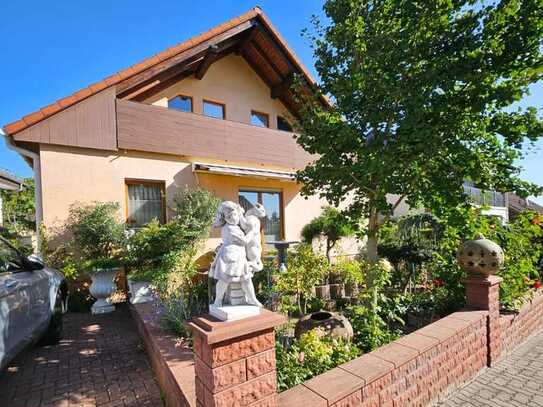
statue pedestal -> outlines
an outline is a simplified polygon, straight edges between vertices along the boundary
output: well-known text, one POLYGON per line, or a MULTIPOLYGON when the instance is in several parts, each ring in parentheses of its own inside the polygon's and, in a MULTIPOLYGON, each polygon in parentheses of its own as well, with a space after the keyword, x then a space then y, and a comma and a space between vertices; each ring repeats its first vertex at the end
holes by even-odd
POLYGON ((218 307, 211 305, 209 307, 209 313, 213 316, 222 321, 234 321, 259 315, 261 308, 257 306, 251 305, 226 305, 218 307))
POLYGON ((195 372, 196 376, 195 382, 197 406, 256 406, 277 407, 275 344, 274 327, 286 323, 284 316, 262 309, 259 315, 241 320, 224 322, 208 315, 199 316, 186 324, 193 334, 195 372))

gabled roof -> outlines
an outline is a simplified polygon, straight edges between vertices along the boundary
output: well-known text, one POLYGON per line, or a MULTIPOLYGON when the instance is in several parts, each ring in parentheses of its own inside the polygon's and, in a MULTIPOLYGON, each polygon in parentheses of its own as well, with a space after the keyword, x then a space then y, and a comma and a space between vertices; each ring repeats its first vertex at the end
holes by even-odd
MULTIPOLYGON (((115 87, 118 97, 135 98, 142 92, 147 92, 168 74, 170 80, 176 64, 194 64, 193 70, 184 68, 183 73, 197 74, 213 59, 205 56, 217 46, 211 45, 203 51, 199 50, 215 39, 223 41, 229 32, 237 38, 236 49, 250 64, 272 89, 271 97, 281 97, 283 102, 291 107, 295 104, 294 97, 288 95, 293 73, 300 74, 311 87, 314 82, 307 70, 295 55, 259 7, 255 8, 231 20, 129 67, 38 110, 25 116, 21 119, 4 126, 4 131, 11 136, 35 124, 108 88, 115 87), (132 89, 139 89, 131 94, 132 89)), ((323 98, 323 103, 328 103, 323 98)))

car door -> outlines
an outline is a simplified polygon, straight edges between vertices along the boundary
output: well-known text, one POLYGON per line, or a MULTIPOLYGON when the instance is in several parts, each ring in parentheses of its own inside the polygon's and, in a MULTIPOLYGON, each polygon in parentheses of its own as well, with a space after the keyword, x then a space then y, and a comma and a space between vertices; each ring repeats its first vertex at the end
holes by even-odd
POLYGON ((32 311, 32 298, 33 294, 31 290, 32 284, 36 283, 40 276, 34 275, 32 271, 25 270, 19 254, 0 240, 0 368, 32 339, 32 333, 35 328, 35 315, 32 311))

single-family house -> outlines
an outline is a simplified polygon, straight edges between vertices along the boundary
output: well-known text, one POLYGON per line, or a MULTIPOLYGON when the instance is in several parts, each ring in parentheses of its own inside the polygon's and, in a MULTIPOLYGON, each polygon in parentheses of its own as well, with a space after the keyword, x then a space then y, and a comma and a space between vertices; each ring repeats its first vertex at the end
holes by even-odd
MULTIPOLYGON (((156 54, 5 126, 4 130, 9 144, 34 166, 36 180, 38 223, 42 220, 46 228, 57 226, 66 219, 71 205, 76 202, 113 201, 120 203, 123 216, 130 227, 139 227, 154 218, 165 221, 169 218, 168 208, 175 193, 185 186, 201 187, 211 191, 221 199, 238 201, 246 206, 260 201, 268 211, 263 232, 267 240, 299 240, 301 228, 319 213, 325 202, 316 196, 303 198, 294 177, 295 170, 302 168, 312 157, 294 141, 292 125, 298 114, 299 108, 291 86, 295 76, 301 77, 309 88, 315 82, 259 7, 197 36, 156 54)), ((346 254, 354 254, 359 250, 354 240, 340 248, 346 254)), ((207 244, 210 249, 216 247, 218 235, 213 235, 207 244)))

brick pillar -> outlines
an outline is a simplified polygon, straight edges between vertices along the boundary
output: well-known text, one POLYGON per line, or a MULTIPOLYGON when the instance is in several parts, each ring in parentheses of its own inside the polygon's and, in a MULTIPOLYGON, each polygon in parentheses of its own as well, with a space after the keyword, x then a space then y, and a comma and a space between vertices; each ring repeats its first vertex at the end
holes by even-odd
POLYGON ((472 276, 464 281, 468 309, 483 310, 488 311, 487 325, 488 361, 488 366, 493 366, 499 358, 501 353, 501 333, 499 319, 499 285, 503 278, 496 276, 472 276))
POLYGON ((188 328, 193 332, 196 382, 197 407, 223 407, 240 406, 277 407, 275 343, 274 327, 287 321, 284 316, 262 309, 260 315, 236 321, 225 322, 208 315, 197 318, 188 323, 188 328))

